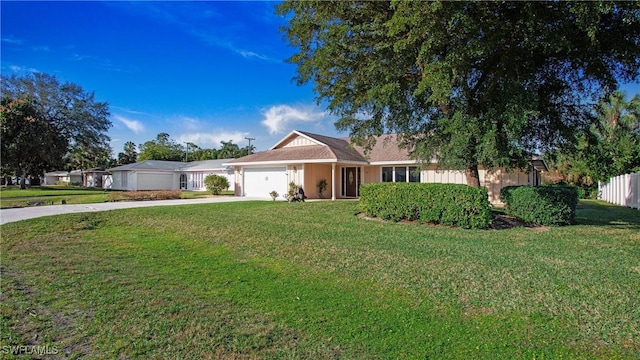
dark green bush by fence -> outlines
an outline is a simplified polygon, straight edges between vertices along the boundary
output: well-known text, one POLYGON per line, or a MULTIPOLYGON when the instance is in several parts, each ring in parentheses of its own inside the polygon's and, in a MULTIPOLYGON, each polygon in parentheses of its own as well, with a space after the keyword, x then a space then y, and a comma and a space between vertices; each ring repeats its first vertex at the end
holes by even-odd
POLYGON ((558 225, 571 224, 575 218, 575 212, 578 201, 578 191, 575 187, 563 186, 509 186, 501 189, 500 196, 501 201, 505 204, 505 210, 508 214, 527 222, 544 225, 558 225))
POLYGON ((485 188, 474 188, 466 185, 454 184, 414 183, 371 183, 360 185, 360 204, 361 210, 365 215, 395 221, 406 220, 457 226, 468 228, 485 228, 491 225, 491 214, 487 191, 485 188))

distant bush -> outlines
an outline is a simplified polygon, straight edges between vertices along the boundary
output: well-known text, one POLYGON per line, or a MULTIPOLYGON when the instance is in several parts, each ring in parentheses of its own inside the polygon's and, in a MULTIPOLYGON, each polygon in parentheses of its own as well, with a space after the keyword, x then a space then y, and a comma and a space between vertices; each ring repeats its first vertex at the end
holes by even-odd
POLYGON ((370 183, 361 185, 360 190, 360 208, 365 215, 395 221, 405 220, 456 226, 467 228, 485 228, 491 225, 491 214, 487 191, 485 188, 474 188, 466 185, 456 184, 414 183, 370 183))
POLYGON ((220 194, 222 190, 228 189, 230 185, 226 177, 214 174, 210 174, 205 177, 204 183, 208 191, 212 192, 215 196, 220 194))
POLYGON ((111 192, 109 195, 111 201, 120 201, 127 200, 132 201, 155 200, 160 200, 181 199, 181 191, 177 190, 159 190, 157 191, 140 191, 118 192, 111 192))
POLYGON ((578 201, 578 188, 571 186, 509 186, 501 189, 500 196, 501 201, 505 203, 505 210, 508 214, 530 223, 545 225, 561 225, 570 224, 574 221, 576 208, 578 201))

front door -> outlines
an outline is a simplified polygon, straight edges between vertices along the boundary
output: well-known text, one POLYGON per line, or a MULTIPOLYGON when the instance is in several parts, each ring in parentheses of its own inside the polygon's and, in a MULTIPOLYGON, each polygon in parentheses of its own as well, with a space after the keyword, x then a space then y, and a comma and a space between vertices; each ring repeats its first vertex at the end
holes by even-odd
POLYGON ((181 175, 180 173, 180 189, 182 190, 186 190, 187 188, 187 174, 182 173, 181 175))
POLYGON ((345 176, 344 180, 345 182, 345 197, 357 197, 357 185, 358 181, 357 176, 357 167, 350 167, 345 169, 345 176))

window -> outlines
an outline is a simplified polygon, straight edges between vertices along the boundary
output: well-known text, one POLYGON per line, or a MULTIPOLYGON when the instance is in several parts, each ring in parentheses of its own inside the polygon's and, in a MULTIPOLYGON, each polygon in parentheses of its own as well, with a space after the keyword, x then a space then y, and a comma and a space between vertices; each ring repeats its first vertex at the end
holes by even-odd
POLYGON ((382 170, 382 182, 393 182, 393 168, 391 167, 383 167, 382 170))
POLYGON ((402 166, 398 167, 382 167, 382 182, 420 182, 420 169, 416 166, 402 166))
POLYGON ((405 167, 395 167, 395 182, 407 182, 407 168, 405 167))
POLYGON ((409 182, 420 182, 420 171, 417 166, 413 166, 409 167, 409 182))

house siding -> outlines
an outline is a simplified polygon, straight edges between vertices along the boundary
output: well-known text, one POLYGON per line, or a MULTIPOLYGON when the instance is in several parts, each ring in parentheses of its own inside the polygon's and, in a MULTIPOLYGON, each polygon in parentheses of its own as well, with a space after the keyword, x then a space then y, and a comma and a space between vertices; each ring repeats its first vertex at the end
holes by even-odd
MULTIPOLYGON (((324 178, 327 182, 327 188, 324 193, 324 198, 332 198, 331 188, 332 190, 331 181, 332 183, 331 174, 331 164, 304 164, 305 172, 304 183, 303 187, 306 196, 310 198, 319 198, 317 185, 320 180, 324 178)), ((336 190, 340 187, 336 186, 336 190)), ((335 180, 339 182, 339 179, 335 180)))
POLYGON ((317 145, 319 144, 315 143, 309 139, 300 136, 296 136, 287 143, 282 146, 283 147, 289 147, 306 146, 317 145))

